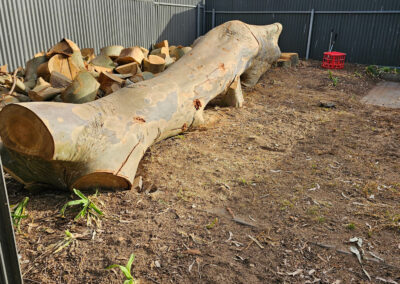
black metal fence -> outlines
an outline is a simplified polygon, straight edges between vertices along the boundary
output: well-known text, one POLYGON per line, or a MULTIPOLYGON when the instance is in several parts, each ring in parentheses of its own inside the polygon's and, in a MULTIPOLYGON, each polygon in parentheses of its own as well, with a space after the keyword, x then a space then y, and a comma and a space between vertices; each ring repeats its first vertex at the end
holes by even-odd
POLYGON ((334 49, 347 54, 346 61, 367 64, 373 64, 393 66, 400 66, 400 1, 396 0, 350 0, 284 0, 280 1, 268 0, 234 0, 228 1, 206 0, 206 30, 224 22, 236 19, 252 24, 268 24, 279 21, 283 26, 283 31, 280 38, 279 45, 282 51, 297 51, 301 57, 307 57, 322 60, 323 52, 328 50, 331 30, 339 34, 334 49))
POLYGON ((21 284, 22 282, 21 273, 19 264, 16 244, 14 236, 14 232, 11 217, 7 192, 6 188, 6 184, 4 179, 2 163, 0 157, 0 284, 21 284))

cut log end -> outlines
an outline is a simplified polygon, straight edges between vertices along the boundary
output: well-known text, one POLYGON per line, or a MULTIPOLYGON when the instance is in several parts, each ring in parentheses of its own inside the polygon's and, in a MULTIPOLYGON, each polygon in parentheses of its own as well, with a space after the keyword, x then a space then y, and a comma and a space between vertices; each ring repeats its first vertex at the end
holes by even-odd
POLYGON ((42 157, 44 159, 48 160, 52 158, 54 153, 54 141, 52 136, 43 122, 36 114, 27 108, 17 104, 13 104, 11 105, 7 105, 0 113, 0 120, 4 122, 0 127, 0 134, 5 145, 9 148, 24 154, 42 157))
POLYGON ((80 178, 73 184, 71 188, 88 189, 96 188, 119 189, 125 189, 127 190, 131 188, 132 184, 127 177, 119 176, 112 173, 106 172, 95 172, 84 176, 80 178))

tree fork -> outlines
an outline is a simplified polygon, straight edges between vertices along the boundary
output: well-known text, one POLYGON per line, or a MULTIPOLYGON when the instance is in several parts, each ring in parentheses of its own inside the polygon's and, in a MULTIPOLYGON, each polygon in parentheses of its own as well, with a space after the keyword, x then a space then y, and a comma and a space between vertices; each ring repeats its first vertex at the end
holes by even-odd
POLYGON ((175 135, 203 122, 203 110, 208 103, 219 95, 221 105, 240 107, 243 101, 240 82, 246 85, 254 85, 265 71, 281 56, 277 42, 283 26, 278 23, 265 26, 248 25, 238 21, 231 21, 218 26, 196 41, 192 50, 165 71, 152 79, 131 85, 93 102, 78 105, 65 103, 43 102, 22 103, 7 105, 0 113, 0 135, 4 144, 0 146, 0 150, 6 170, 20 181, 28 185, 37 184, 45 184, 59 188, 131 188, 138 165, 146 150, 153 144, 168 137, 175 135))

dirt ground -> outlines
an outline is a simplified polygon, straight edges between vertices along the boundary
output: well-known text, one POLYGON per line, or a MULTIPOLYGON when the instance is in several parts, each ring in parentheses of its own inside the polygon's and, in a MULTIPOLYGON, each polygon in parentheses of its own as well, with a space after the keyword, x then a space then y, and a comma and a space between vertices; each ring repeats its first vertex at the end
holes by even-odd
POLYGON ((17 237, 25 283, 123 283, 123 274, 118 269, 108 270, 104 268, 114 263, 125 264, 132 253, 136 254, 131 273, 142 283, 368 283, 366 271, 374 283, 394 283, 400 279, 400 110, 364 105, 359 100, 377 83, 364 75, 364 66, 347 65, 345 69, 331 72, 339 79, 335 87, 326 70, 319 67, 320 62, 302 63, 297 69, 270 69, 254 89, 245 89, 245 103, 242 109, 210 107, 206 111, 209 123, 200 129, 162 141, 151 148, 142 160, 138 174, 144 178, 144 192, 131 191, 101 192, 94 200, 105 213, 99 226, 87 226, 85 221, 72 221, 77 212, 69 208, 64 219, 59 216, 60 208, 68 201, 77 198, 69 193, 46 190, 27 191, 14 181, 8 178, 10 200, 14 203, 29 195, 28 217, 22 221, 21 231, 17 237), (351 237, 361 237, 364 254, 361 267, 355 255, 349 251, 351 237), (56 254, 51 246, 63 240, 66 228, 77 238, 56 254), (320 108, 320 102, 333 102, 337 108, 320 108))

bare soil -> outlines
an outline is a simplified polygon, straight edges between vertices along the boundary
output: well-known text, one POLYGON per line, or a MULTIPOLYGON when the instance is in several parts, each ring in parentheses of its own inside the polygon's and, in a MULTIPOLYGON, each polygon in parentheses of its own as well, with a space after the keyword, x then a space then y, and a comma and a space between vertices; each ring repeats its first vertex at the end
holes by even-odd
POLYGON ((125 264, 132 252, 136 255, 131 272, 142 283, 367 283, 368 279, 354 254, 349 251, 349 239, 356 236, 363 239, 362 246, 365 256, 361 263, 373 282, 400 281, 400 110, 364 105, 359 100, 377 83, 364 75, 364 67, 348 64, 344 70, 331 71, 338 81, 335 87, 326 70, 319 68, 319 62, 302 63, 297 69, 270 69, 254 89, 245 89, 245 105, 241 109, 210 107, 206 111, 209 123, 201 128, 163 141, 153 146, 145 155, 138 172, 144 179, 144 191, 101 191, 95 201, 106 215, 98 226, 87 226, 85 221, 73 221, 77 212, 69 208, 64 219, 59 216, 60 209, 68 200, 77 199, 71 193, 43 190, 28 191, 8 178, 9 194, 12 202, 16 203, 26 196, 30 197, 27 209, 29 216, 22 221, 21 231, 17 237, 25 283, 123 283, 123 274, 118 270, 105 270, 112 263, 125 264), (62 240, 67 228, 77 239, 56 254, 52 246, 62 240), (320 102, 333 102, 337 108, 320 108, 320 102))

